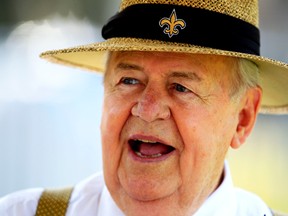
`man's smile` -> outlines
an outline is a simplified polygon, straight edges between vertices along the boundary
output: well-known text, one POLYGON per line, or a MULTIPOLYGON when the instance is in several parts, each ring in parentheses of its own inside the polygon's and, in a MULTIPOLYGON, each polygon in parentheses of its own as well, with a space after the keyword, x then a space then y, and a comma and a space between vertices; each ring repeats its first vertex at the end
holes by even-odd
POLYGON ((165 159, 171 155, 175 150, 175 148, 154 137, 146 137, 138 135, 136 135, 129 139, 128 142, 129 147, 131 154, 132 152, 132 157, 138 161, 147 162, 154 162, 161 161, 165 159))

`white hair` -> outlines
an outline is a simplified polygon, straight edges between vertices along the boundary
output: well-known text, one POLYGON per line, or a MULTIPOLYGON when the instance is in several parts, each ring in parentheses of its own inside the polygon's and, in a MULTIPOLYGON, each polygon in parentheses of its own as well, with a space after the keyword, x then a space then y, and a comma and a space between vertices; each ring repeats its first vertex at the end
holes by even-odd
POLYGON ((232 78, 231 96, 233 99, 238 98, 247 90, 250 88, 253 88, 259 85, 259 69, 257 65, 253 62, 249 60, 241 58, 239 58, 236 63, 237 65, 236 69, 237 68, 235 73, 233 73, 232 78))

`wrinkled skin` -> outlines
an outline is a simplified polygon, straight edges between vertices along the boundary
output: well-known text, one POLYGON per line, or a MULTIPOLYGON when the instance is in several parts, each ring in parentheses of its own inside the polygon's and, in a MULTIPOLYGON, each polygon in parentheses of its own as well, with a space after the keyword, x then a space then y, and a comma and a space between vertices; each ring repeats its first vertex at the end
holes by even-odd
POLYGON ((114 200, 126 215, 140 216, 145 215, 192 215, 221 182, 225 157, 229 147, 238 148, 245 140, 252 130, 259 107, 262 94, 259 87, 245 91, 239 100, 231 100, 231 74, 236 68, 235 59, 231 58, 212 55, 198 55, 175 53, 145 52, 113 52, 109 61, 105 77, 104 86, 105 92, 101 127, 103 155, 104 173, 106 184, 114 200), (166 155, 151 160, 138 157, 128 144, 130 139, 139 139, 160 142, 173 147, 173 151, 166 155))

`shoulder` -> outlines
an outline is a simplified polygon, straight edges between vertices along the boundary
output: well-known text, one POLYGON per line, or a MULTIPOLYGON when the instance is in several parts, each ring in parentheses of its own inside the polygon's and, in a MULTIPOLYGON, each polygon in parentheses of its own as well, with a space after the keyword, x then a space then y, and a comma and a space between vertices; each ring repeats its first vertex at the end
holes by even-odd
POLYGON ((14 216, 18 215, 27 216, 34 215, 37 207, 38 201, 42 193, 43 189, 39 188, 35 189, 33 189, 25 190, 13 193, 6 196, 0 199, 0 215, 3 216, 14 216))
MULTIPOLYGON (((37 188, 33 189, 25 190, 21 191, 10 194, 0 199, 0 215, 3 216, 34 216, 37 208, 38 202, 44 189, 42 188, 37 188)), ((100 199, 101 193, 105 185, 104 180, 102 174, 96 174, 75 185, 72 193, 68 210, 75 212, 75 210, 84 208, 89 207, 87 208, 92 208, 89 203, 95 204, 100 199)))
POLYGON ((94 174, 94 175, 86 179, 75 185, 71 198, 70 202, 72 203, 75 202, 80 201, 83 199, 90 199, 93 197, 98 199, 100 196, 103 189, 105 185, 104 180, 102 173, 97 173, 99 174, 94 174))
POLYGON ((273 211, 273 216, 288 216, 288 214, 284 213, 280 212, 282 213, 275 211, 273 211))
POLYGON ((260 197, 253 193, 246 191, 242 189, 236 188, 235 190, 236 194, 237 204, 237 215, 241 215, 262 216, 272 216, 272 214, 270 209, 260 197))
POLYGON ((67 215, 96 215, 99 205, 102 192, 105 186, 104 179, 103 175, 100 173, 101 174, 96 174, 75 185, 74 189, 73 190, 67 211, 67 215))

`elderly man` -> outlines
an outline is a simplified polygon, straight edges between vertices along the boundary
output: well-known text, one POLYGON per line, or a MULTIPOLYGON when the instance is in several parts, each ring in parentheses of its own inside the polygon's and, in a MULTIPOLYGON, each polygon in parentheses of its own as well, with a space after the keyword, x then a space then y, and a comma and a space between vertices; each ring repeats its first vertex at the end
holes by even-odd
POLYGON ((65 215, 85 215, 114 216, 121 215, 140 216, 173 215, 186 216, 190 215, 253 216, 274 215, 268 206, 257 196, 245 191, 233 187, 229 170, 225 157, 229 148, 239 148, 252 131, 260 106, 263 112, 276 113, 287 112, 288 98, 286 94, 288 82, 288 65, 259 56, 258 4, 256 0, 232 0, 222 1, 180 0, 176 1, 156 0, 123 0, 119 11, 102 30, 105 42, 74 48, 46 52, 41 56, 52 61, 98 71, 104 71, 104 102, 101 127, 104 171, 103 175, 96 175, 75 186, 73 190, 53 192, 40 189, 18 193, 9 196, 0 201, 0 215, 52 215, 65 215))

